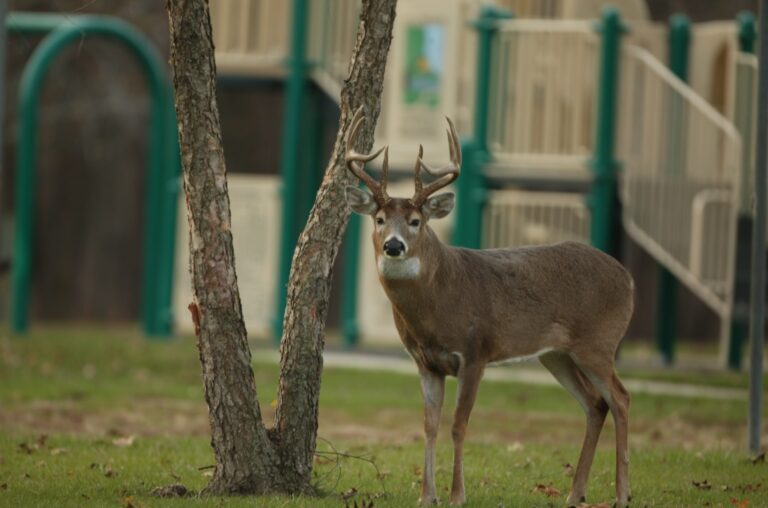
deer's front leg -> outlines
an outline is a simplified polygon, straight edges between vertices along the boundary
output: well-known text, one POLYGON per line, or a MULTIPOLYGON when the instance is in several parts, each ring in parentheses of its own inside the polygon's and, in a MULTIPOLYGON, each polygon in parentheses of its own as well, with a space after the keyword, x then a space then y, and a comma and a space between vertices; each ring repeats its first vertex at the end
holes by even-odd
POLYGON ((423 505, 433 504, 437 503, 435 480, 435 448, 444 396, 445 377, 424 370, 420 373, 421 379, 421 386, 424 404, 425 457, 422 475, 420 502, 423 505))
POLYGON ((458 374, 458 384, 457 401, 452 432, 454 444, 454 460, 452 488, 450 502, 455 505, 463 504, 465 500, 465 494, 463 474, 463 444, 469 419, 476 397, 479 385, 484 369, 482 365, 461 365, 458 374))

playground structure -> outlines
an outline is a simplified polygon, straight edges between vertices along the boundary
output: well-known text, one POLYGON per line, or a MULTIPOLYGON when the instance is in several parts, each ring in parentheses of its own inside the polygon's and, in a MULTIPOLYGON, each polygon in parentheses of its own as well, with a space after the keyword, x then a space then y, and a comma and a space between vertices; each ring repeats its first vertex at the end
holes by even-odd
MULTIPOLYGON (((453 223, 436 224, 442 235, 463 246, 489 247, 573 240, 589 242, 610 252, 615 248, 616 221, 622 220, 628 235, 659 262, 661 279, 657 332, 661 353, 671 363, 674 358, 674 297, 677 281, 682 282, 721 318, 720 362, 738 368, 747 317, 749 228, 752 214, 748 203, 753 171, 756 71, 754 18, 746 13, 734 21, 690 25, 684 17, 675 17, 670 28, 649 22, 636 10, 628 24, 615 13, 605 14, 601 23, 583 19, 514 19, 503 9, 479 10, 476 2, 457 1, 426 18, 406 0, 400 6, 376 144, 392 144, 390 166, 410 172, 414 133, 397 134, 398 125, 420 122, 425 130, 441 124, 434 118, 443 112, 454 117, 461 133, 473 133, 464 145, 465 163, 457 188, 459 202, 453 223), (403 27, 442 22, 446 40, 458 40, 452 71, 446 63, 440 107, 407 110, 402 94, 406 77, 403 27), (614 206, 616 188, 622 205, 621 216, 614 206), (473 19, 474 31, 464 28, 473 19)), ((353 219, 350 229, 343 290, 343 334, 348 343, 396 339, 393 328, 380 322, 389 318, 389 307, 378 285, 368 246, 367 232, 353 219)), ((328 17, 310 16, 310 78, 334 97, 342 83, 356 28, 355 2, 310 2, 328 17)), ((217 43, 219 61, 244 61, 248 48, 217 43)), ((418 135, 428 153, 446 153, 442 139, 425 131, 418 135)), ((556 2, 531 2, 547 11, 532 14, 557 18, 556 2)), ((268 331, 272 323, 248 324, 259 332, 268 331)), ((218 38, 233 37, 220 20, 218 38)), ((279 206, 280 198, 275 192, 273 206, 279 206)), ((280 49, 272 45, 272 59, 280 49)))
POLYGON ((19 88, 19 131, 16 172, 15 203, 15 232, 10 294, 11 307, 10 326, 14 333, 23 333, 28 327, 28 311, 32 278, 32 231, 34 227, 34 203, 37 167, 37 130, 41 89, 48 70, 59 54, 67 47, 78 42, 85 36, 107 37, 121 43, 133 53, 146 77, 151 98, 151 110, 148 141, 147 183, 144 232, 141 307, 142 330, 149 336, 164 336, 170 333, 172 325, 171 307, 174 254, 174 232, 176 228, 176 207, 180 166, 175 111, 166 69, 153 46, 142 34, 126 23, 112 17, 88 15, 75 16, 40 13, 11 12, 5 21, 8 34, 45 35, 24 68, 19 88))
MULTIPOLYGON (((747 198, 752 177, 756 70, 754 21, 747 15, 736 21, 691 26, 680 17, 671 29, 648 22, 640 1, 628 1, 597 23, 598 8, 588 2, 518 0, 498 3, 519 14, 548 19, 522 19, 501 8, 483 8, 474 0, 447 0, 439 10, 424 2, 400 0, 376 144, 390 144, 390 167, 404 179, 402 194, 409 194, 415 142, 423 142, 426 153, 447 154, 441 127, 443 114, 454 118, 460 133, 469 134, 464 144, 465 164, 456 188, 459 203, 452 219, 433 224, 443 237, 463 246, 486 247, 579 240, 613 252, 617 221, 622 220, 628 234, 660 263, 663 290, 660 309, 669 311, 676 281, 682 282, 719 315, 723 323, 721 357, 737 367, 746 320, 743 254, 752 213, 747 198), (615 207, 617 192, 622 206, 621 215, 615 207)), ((211 4, 219 74, 286 79, 286 113, 282 184, 280 177, 229 175, 235 245, 246 322, 251 333, 279 335, 290 256, 307 206, 308 171, 294 154, 309 80, 337 101, 357 31, 357 0, 297 0, 286 2, 228 0, 211 4), (250 245, 254 224, 263 229, 261 245, 250 245)), ((178 329, 189 327, 186 307, 190 299, 185 248, 173 249, 174 241, 186 246, 186 221, 178 221, 178 155, 167 81, 155 57, 136 50, 150 73, 154 98, 147 217, 163 217, 160 222, 147 221, 142 319, 146 333, 160 335, 170 332, 171 274, 175 272, 173 308, 178 329)), ((388 304, 377 283, 365 224, 354 218, 349 226, 342 290, 342 330, 346 342, 395 340, 388 304)), ((115 28, 98 28, 103 20, 95 17, 31 18, 16 13, 8 17, 7 29, 47 31, 58 46, 71 40, 68 29, 111 36, 115 28)), ((24 235, 33 221, 20 204, 14 267, 14 320, 23 314, 29 280, 24 235)), ((674 313, 660 313, 660 347, 669 362, 673 360, 674 313)), ((34 133, 35 100, 23 106, 21 148, 34 133)), ((19 174, 33 175, 34 160, 20 156, 19 174)), ((20 178, 19 192, 29 194, 33 181, 20 178)), ((23 332, 27 321, 20 317, 13 328, 23 332)), ((43 42, 29 63, 42 59, 43 42)), ((34 152, 34 141, 19 154, 34 152)), ((322 153, 311 164, 325 165, 322 153)), ((141 48, 130 36, 118 36, 141 48)))

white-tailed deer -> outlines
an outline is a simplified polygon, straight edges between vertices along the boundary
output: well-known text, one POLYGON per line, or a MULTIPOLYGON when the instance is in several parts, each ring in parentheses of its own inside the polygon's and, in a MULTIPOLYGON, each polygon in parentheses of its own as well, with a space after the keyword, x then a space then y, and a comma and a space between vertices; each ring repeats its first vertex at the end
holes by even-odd
POLYGON ((404 346, 418 365, 424 402, 425 456, 420 501, 423 505, 437 502, 435 482, 435 448, 447 374, 458 377, 458 392, 452 432, 454 452, 451 504, 465 502, 462 455, 466 428, 485 366, 498 361, 536 357, 578 401, 586 414, 586 433, 567 504, 574 507, 585 500, 587 479, 606 414, 610 408, 616 426, 616 505, 627 506, 629 498, 627 442, 629 395, 614 370, 614 356, 633 312, 633 281, 625 269, 614 259, 591 246, 570 242, 546 246, 477 250, 449 247, 440 242, 428 225, 428 220, 445 217, 454 207, 454 194, 430 195, 454 181, 460 175, 461 153, 457 133, 449 118, 448 138, 451 164, 441 169, 432 169, 422 161, 423 150, 420 146, 415 168, 415 194, 410 198, 392 198, 387 195, 387 146, 372 154, 358 154, 354 149, 356 136, 364 117, 361 107, 356 113, 347 140, 346 165, 372 192, 349 186, 346 199, 354 212, 372 216, 374 223, 373 241, 380 280, 392 306, 396 326, 404 346), (364 165, 384 151, 381 180, 377 182, 364 171, 364 165), (421 183, 421 168, 437 179, 428 184, 421 183))

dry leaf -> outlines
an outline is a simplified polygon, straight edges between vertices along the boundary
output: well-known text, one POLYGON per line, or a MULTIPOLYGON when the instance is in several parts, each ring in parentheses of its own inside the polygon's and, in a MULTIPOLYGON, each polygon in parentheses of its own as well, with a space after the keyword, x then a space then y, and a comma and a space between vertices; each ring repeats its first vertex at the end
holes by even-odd
POLYGON ((545 495, 549 497, 557 497, 561 495, 561 492, 557 489, 550 485, 549 486, 542 484, 538 484, 532 489, 531 493, 540 493, 545 495))
POLYGON ((3 483, 1 484, 0 485, 0 491, 4 491, 8 489, 8 485, 7 483, 3 483))
POLYGON ((750 503, 749 499, 748 498, 740 499, 735 498, 731 498, 730 500, 731 504, 739 508, 748 508, 750 503))
POLYGON ((344 492, 340 493, 343 500, 346 500, 351 498, 355 496, 358 492, 356 488, 353 487, 348 490, 344 492))
POLYGON ((563 464, 563 467, 565 475, 569 477, 573 477, 575 473, 574 467, 569 463, 565 463, 567 464, 563 464))
POLYGON ((110 467, 112 466, 106 466, 103 471, 104 476, 108 478, 111 478, 117 476, 117 473, 110 467))
POLYGON ((514 452, 521 451, 525 448, 524 447, 523 443, 519 441, 516 441, 506 447, 508 452, 514 452))
POLYGON ((118 437, 112 440, 112 444, 119 447, 128 447, 133 445, 136 439, 135 435, 131 435, 124 437, 118 437))
POLYGON ((693 486, 701 490, 709 490, 712 488, 712 484, 710 484, 706 479, 700 482, 696 481, 692 481, 693 486))
POLYGON ((189 493, 188 489, 184 485, 180 484, 173 484, 168 486, 158 487, 155 488, 151 491, 150 495, 157 497, 167 498, 182 497, 186 497, 189 493))

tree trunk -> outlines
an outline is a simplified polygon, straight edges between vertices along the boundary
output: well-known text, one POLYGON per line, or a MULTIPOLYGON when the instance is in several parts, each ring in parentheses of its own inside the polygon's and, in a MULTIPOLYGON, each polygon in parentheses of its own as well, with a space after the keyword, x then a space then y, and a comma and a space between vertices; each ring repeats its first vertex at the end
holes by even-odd
POLYGON ((328 308, 332 270, 350 214, 345 198, 345 186, 358 183, 345 167, 346 135, 351 123, 351 117, 359 106, 363 105, 367 120, 360 132, 361 144, 357 149, 366 152, 372 148, 374 129, 380 110, 385 68, 394 24, 396 0, 363 0, 360 23, 347 78, 341 92, 339 128, 331 157, 308 220, 294 253, 288 285, 281 351, 281 371, 276 418, 280 455, 298 482, 307 483, 310 479, 318 422, 318 402, 324 342, 324 331, 328 308))
POLYGON ((350 214, 344 199, 344 187, 356 183, 344 166, 345 138, 354 111, 363 104, 368 120, 360 131, 361 150, 371 150, 375 123, 379 113, 385 66, 392 35, 396 0, 364 0, 349 76, 342 89, 340 126, 330 162, 306 226, 299 239, 290 274, 281 353, 281 369, 275 429, 265 430, 257 398, 236 278, 225 167, 218 112, 215 97, 215 65, 207 0, 167 0, 171 32, 171 56, 190 235, 190 266, 194 300, 190 307, 195 322, 216 463, 215 475, 206 490, 210 493, 310 493, 311 471, 315 452, 322 354, 332 268, 350 214))
POLYGON ((246 493, 272 490, 272 480, 280 477, 277 470, 278 458, 262 422, 255 386, 237 282, 230 221, 230 208, 218 110, 215 98, 215 67, 208 5, 205 0, 168 0, 171 41, 171 61, 189 227, 190 267, 194 301, 190 305, 198 342, 216 462, 215 474, 207 490, 213 493, 246 493))

